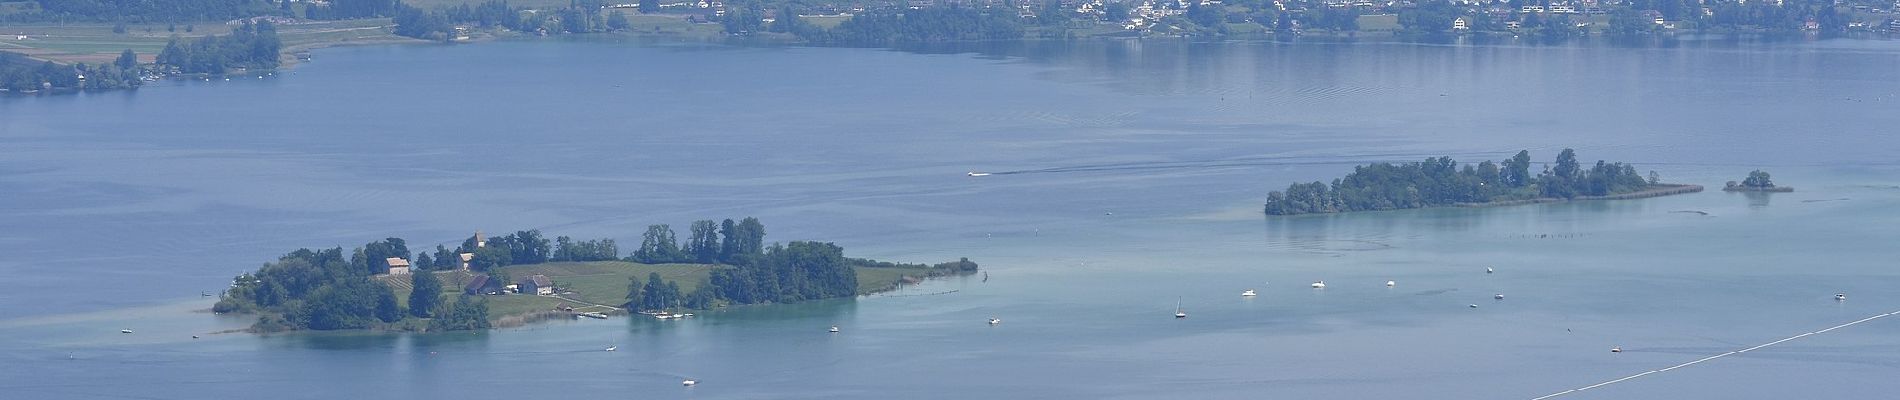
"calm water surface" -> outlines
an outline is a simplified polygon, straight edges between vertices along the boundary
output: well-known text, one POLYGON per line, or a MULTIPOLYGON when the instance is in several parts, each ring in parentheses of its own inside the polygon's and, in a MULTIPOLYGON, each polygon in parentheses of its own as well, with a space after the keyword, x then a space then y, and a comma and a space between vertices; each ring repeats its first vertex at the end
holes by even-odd
MULTIPOLYGON (((462 46, 395 46, 329 49, 295 70, 265 79, 162 83, 133 92, 0 100, 0 277, 0 389, 8 399, 411 398, 510 396, 534 390, 575 398, 1358 398, 1524 399, 1675 364, 1899 309, 1900 167, 1900 43, 1871 41, 1762 45, 1710 43, 1664 48, 1113 42, 911 52, 541 40, 462 46), (982 263, 992 279, 946 279, 883 297, 718 311, 687 321, 583 320, 474 334, 191 335, 247 326, 250 319, 202 312, 230 277, 296 247, 352 246, 393 235, 425 247, 470 233, 539 228, 552 234, 636 241, 645 224, 760 216, 772 240, 835 240, 854 255, 926 263, 966 256, 982 263), (1800 192, 1759 197, 1713 192, 1645 200, 1264 219, 1257 212, 1267 190, 1342 174, 1356 163, 1453 155, 1463 160, 1498 159, 1528 148, 1541 163, 1568 146, 1586 158, 1631 161, 1670 180, 1716 186, 1762 167, 1800 192), (1178 297, 1193 317, 1169 318, 1178 297)), ((1565 397, 1599 399, 1766 398, 1883 398, 1900 388, 1900 318, 1873 322, 1565 397)))

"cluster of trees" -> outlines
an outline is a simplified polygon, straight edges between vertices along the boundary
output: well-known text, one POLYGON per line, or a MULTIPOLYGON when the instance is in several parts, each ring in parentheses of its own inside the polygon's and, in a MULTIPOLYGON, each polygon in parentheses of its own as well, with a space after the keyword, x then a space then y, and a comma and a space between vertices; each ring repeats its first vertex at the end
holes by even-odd
POLYGON ((617 245, 614 239, 605 239, 577 241, 567 236, 560 236, 555 239, 555 245, 550 261, 607 261, 619 259, 619 255, 617 245))
POLYGON ((36 61, 17 53, 0 51, 0 89, 15 93, 39 90, 101 90, 135 88, 142 84, 141 69, 133 52, 128 49, 111 63, 62 65, 47 61, 36 61))
POLYGON ((485 271, 516 264, 536 264, 548 262, 553 251, 550 241, 542 236, 540 230, 526 230, 507 235, 487 239, 485 244, 478 244, 474 237, 467 239, 455 252, 458 258, 460 253, 471 253, 470 268, 477 271, 485 271))
POLYGON ((1497 163, 1488 161, 1460 166, 1448 157, 1429 158, 1422 162, 1394 164, 1378 163, 1358 167, 1351 173, 1328 184, 1323 182, 1295 183, 1283 191, 1270 192, 1264 211, 1271 215, 1283 215, 1414 208, 1532 198, 1573 198, 1577 196, 1597 196, 1642 190, 1655 183, 1638 175, 1632 165, 1599 161, 1587 171, 1579 164, 1572 149, 1564 149, 1557 157, 1555 166, 1536 176, 1530 175, 1530 157, 1528 151, 1521 151, 1511 158, 1497 163))
MULTIPOLYGON (((1777 186, 1772 182, 1770 174, 1761 170, 1755 170, 1750 172, 1746 178, 1739 184, 1743 187, 1752 188, 1773 188, 1777 186)), ((1735 186, 1731 181, 1729 186, 1735 186)))
POLYGON ((817 299, 852 296, 856 294, 857 280, 855 272, 842 254, 842 248, 832 243, 795 241, 784 245, 775 244, 756 254, 747 254, 737 258, 741 262, 733 264, 733 268, 719 269, 712 272, 708 285, 716 297, 737 304, 783 303, 817 299))
POLYGON ((274 25, 268 21, 260 21, 254 24, 247 22, 228 35, 216 35, 187 40, 175 36, 157 56, 157 65, 162 68, 168 68, 180 73, 196 73, 219 74, 235 68, 254 69, 273 69, 278 66, 278 60, 281 44, 274 25))
POLYGON ((664 310, 680 308, 699 309, 709 308, 715 302, 713 292, 702 288, 684 295, 677 283, 662 279, 658 273, 650 273, 644 282, 638 277, 630 278, 627 308, 634 310, 664 310))
MULTIPOLYGON (((436 317, 430 323, 431 329, 478 329, 487 327, 486 305, 466 300, 450 303, 441 302, 441 285, 431 273, 420 273, 413 277, 417 290, 411 295, 408 309, 401 308, 391 287, 370 278, 373 274, 366 266, 367 246, 356 250, 351 260, 346 260, 341 247, 324 250, 298 249, 262 266, 257 272, 239 275, 212 310, 219 313, 248 312, 261 314, 254 328, 260 331, 361 329, 391 327, 409 317, 436 317)), ((391 239, 370 245, 399 243, 400 239, 391 239)))
POLYGON ((744 258, 761 252, 764 245, 764 226, 755 218, 748 217, 736 222, 730 218, 716 224, 711 220, 695 221, 691 227, 691 235, 683 247, 678 243, 674 232, 668 224, 650 225, 644 234, 641 247, 628 257, 628 261, 651 264, 675 263, 734 264, 745 262, 744 258))
POLYGON ((0 15, 0 21, 13 22, 127 22, 137 23, 171 21, 227 20, 260 15, 270 15, 281 11, 275 2, 268 0, 37 0, 39 6, 37 11, 0 15))

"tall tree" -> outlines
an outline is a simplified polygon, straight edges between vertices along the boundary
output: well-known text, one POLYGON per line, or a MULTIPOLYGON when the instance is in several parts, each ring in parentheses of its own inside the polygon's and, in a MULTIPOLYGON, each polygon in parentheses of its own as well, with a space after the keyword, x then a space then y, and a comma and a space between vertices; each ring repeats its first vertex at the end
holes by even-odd
POLYGON ((1581 168, 1574 150, 1567 148, 1561 151, 1557 157, 1556 162, 1556 166, 1552 172, 1558 177, 1567 180, 1573 180, 1578 178, 1581 168))
POLYGON ((636 261, 644 263, 667 263, 684 261, 673 232, 667 224, 658 224, 649 226, 643 236, 642 247, 633 255, 636 261))
POLYGON ((639 311, 643 310, 645 297, 643 289, 645 285, 641 279, 635 275, 629 278, 629 283, 626 307, 633 311, 639 311))
POLYGON ((379 282, 374 284, 376 300, 375 313, 376 318, 384 322, 394 322, 402 319, 403 311, 398 305, 396 297, 391 289, 386 285, 379 282))
POLYGON ((430 317, 432 312, 441 304, 440 300, 443 292, 442 283, 432 272, 420 271, 412 274, 412 282, 413 289, 408 298, 410 315, 418 317, 430 317))
POLYGON ((1531 182, 1530 166, 1531 158, 1527 150, 1522 150, 1505 162, 1505 166, 1503 179, 1506 185, 1510 187, 1522 187, 1527 185, 1531 182))
POLYGON ((718 228, 715 222, 711 220, 698 220, 691 225, 691 233, 686 250, 691 256, 694 262, 701 263, 717 263, 720 253, 720 244, 717 232, 718 228))
POLYGON ((740 242, 738 228, 733 220, 729 218, 722 220, 719 231, 722 237, 719 254, 719 261, 729 263, 739 254, 740 242))

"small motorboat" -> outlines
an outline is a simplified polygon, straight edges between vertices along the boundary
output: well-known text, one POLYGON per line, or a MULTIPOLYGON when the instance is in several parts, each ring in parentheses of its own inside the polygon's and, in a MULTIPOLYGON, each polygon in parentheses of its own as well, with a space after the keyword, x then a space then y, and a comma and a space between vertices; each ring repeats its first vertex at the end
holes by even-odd
POLYGON ((1843 301, 1846 299, 1846 295, 1843 293, 1837 293, 1834 298, 1838 301, 1843 301))
POLYGON ((1610 348, 1610 352, 1615 353, 1620 353, 1621 351, 1620 346, 1618 347, 1613 347, 1611 350, 1610 348))
POLYGON ((1488 267, 1487 266, 1486 271, 1487 274, 1496 272, 1495 271, 1492 267, 1488 267))
POLYGON ((197 335, 192 335, 191 337, 192 339, 196 339, 201 338, 197 335))
POLYGON ((1253 297, 1257 295, 1255 291, 1256 290, 1249 289, 1242 292, 1240 296, 1247 297, 1253 297))
POLYGON ((1500 300, 1504 299, 1504 295, 1500 294, 1495 294, 1494 297, 1495 300, 1500 300))
POLYGON ((612 345, 610 346, 605 348, 604 350, 608 352, 612 352, 617 351, 617 345, 612 345))
POLYGON ((1396 285, 1396 281, 1389 280, 1384 284, 1388 287, 1393 287, 1396 285))
POLYGON ((1321 281, 1317 281, 1311 284, 1311 287, 1315 289, 1323 289, 1327 286, 1326 285, 1323 280, 1321 281))
POLYGON ((994 318, 994 317, 989 319, 988 323, 991 325, 996 325, 1001 323, 1002 321, 998 318, 994 318))
POLYGON ((834 325, 829 328, 828 332, 833 333, 837 333, 841 331, 839 327, 834 325))
POLYGON ((687 379, 682 381, 682 385, 685 386, 693 386, 697 384, 696 380, 691 379, 687 379))
POLYGON ((123 334, 128 334, 133 333, 133 331, 129 329, 123 329, 119 331, 123 334))
POLYGON ((977 172, 973 171, 966 174, 970 177, 979 177, 990 176, 990 173, 982 172, 977 172))
POLYGON ((1471 308, 1475 308, 1473 309, 1480 307, 1476 304, 1469 304, 1468 307, 1471 308))

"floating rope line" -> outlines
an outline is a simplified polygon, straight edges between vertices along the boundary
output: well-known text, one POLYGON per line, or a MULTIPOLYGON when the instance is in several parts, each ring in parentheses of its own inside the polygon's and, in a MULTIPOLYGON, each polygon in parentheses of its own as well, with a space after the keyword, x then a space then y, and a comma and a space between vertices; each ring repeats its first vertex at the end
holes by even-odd
POLYGON ((1801 334, 1739 350, 1731 351, 1660 369, 1648 371, 1620 378, 1534 398, 1531 400, 1544 400, 1626 381, 1653 374, 1669 371, 1720 358, 1743 353, 1775 345, 1813 335, 1819 334, 1886 317, 1900 315, 1900 310, 1869 317, 1819 330, 1801 334))

